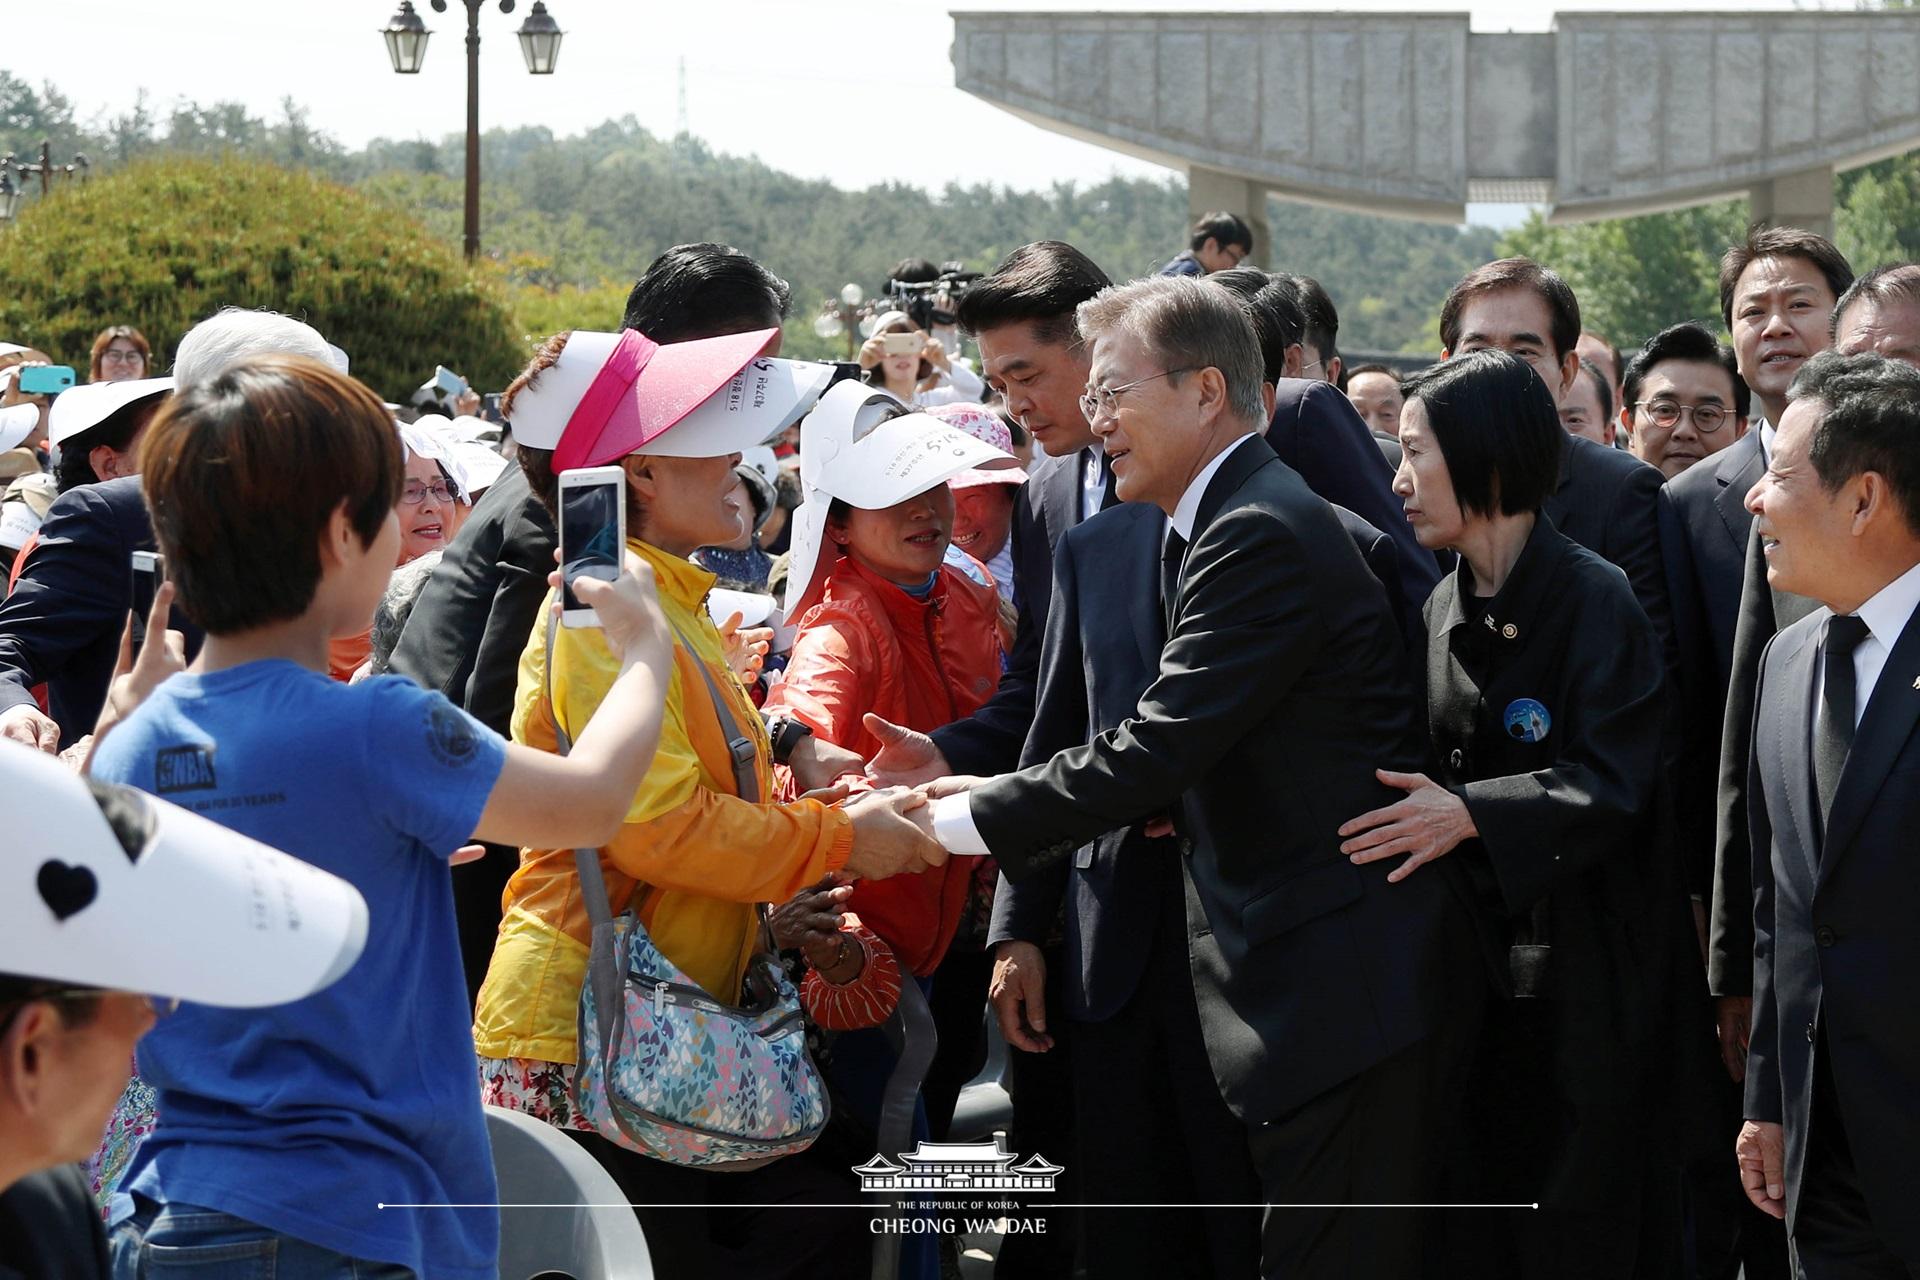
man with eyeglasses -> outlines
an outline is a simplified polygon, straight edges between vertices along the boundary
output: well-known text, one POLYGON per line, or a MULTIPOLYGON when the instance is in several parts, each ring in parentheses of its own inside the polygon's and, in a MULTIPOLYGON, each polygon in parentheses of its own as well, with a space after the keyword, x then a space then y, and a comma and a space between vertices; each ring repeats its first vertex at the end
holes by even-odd
POLYGON ((7 856, 0 860, 0 1280, 86 1280, 109 1275, 105 1238, 81 1162, 98 1147, 106 1121, 129 1078, 135 1043, 183 1000, 254 1008, 301 999, 330 985, 356 962, 366 937, 366 906, 348 883, 181 808, 124 787, 84 780, 59 762, 22 745, 0 742, 0 808, 7 816, 7 856))
POLYGON ((1251 253, 1253 245, 1252 231, 1241 218, 1230 212, 1217 211, 1204 214, 1192 225, 1189 246, 1160 268, 1158 275, 1198 277, 1236 267, 1251 253))

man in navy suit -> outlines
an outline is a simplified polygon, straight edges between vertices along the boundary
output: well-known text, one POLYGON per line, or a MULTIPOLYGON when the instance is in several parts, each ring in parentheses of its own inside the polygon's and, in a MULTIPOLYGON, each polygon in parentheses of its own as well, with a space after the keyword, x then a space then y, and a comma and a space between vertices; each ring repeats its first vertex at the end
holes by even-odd
MULTIPOLYGON (((0 736, 51 751, 71 745, 93 729, 104 701, 133 599, 131 553, 156 549, 138 476, 127 476, 71 489, 53 502, 12 593, 0 605, 0 736), (51 717, 41 712, 31 690, 45 682, 51 717)), ((189 655, 197 650, 201 633, 176 608, 169 625, 186 636, 189 655)))
POLYGON ((1743 1126, 1736 1152, 1747 1194, 1759 1208, 1785 1220, 1805 1280, 1920 1275, 1920 1171, 1913 1154, 1920 1146, 1920 1017, 1910 996, 1920 977, 1920 934, 1912 925, 1920 888, 1914 831, 1920 826, 1920 370, 1877 355, 1835 354, 1815 356, 1796 377, 1766 475, 1749 496, 1773 588, 1814 597, 1824 606, 1778 633, 1762 657, 1748 786, 1754 889, 1754 1006, 1743 1126))

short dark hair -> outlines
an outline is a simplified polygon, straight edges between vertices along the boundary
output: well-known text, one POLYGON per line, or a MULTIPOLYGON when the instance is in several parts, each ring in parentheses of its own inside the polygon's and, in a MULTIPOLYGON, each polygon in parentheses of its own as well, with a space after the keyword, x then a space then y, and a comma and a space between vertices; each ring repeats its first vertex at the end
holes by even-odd
POLYGON ((20 1009, 33 1002, 44 1000, 54 1006, 65 1026, 74 1027, 88 1025, 97 1016, 100 996, 107 994, 106 989, 50 980, 33 976, 0 972, 0 1033, 4 1032, 20 1009))
POLYGON ((1623 409, 1637 403, 1643 381, 1657 364, 1674 361, 1717 365, 1727 372, 1733 386, 1733 403, 1729 406, 1739 418, 1749 415, 1751 392, 1739 374, 1735 353, 1702 325, 1695 322, 1684 322, 1669 327, 1650 338, 1634 356, 1622 373, 1623 409))
POLYGON ((1401 382, 1402 374, 1384 363, 1368 362, 1350 367, 1343 366, 1339 386, 1344 393, 1355 377, 1367 374, 1377 374, 1387 376, 1397 384, 1401 382))
MULTIPOLYGON (((777 326, 788 310, 791 298, 788 285, 751 257, 730 246, 713 243, 675 245, 652 262, 630 291, 621 328, 638 330, 662 345, 777 326)), ((552 468, 552 451, 518 444, 515 457, 532 490, 552 516, 557 510, 557 478, 552 468)), ((502 397, 501 414, 510 421, 514 395, 556 361, 571 331, 549 337, 502 397)), ((629 527, 638 528, 641 513, 629 488, 629 527)))
POLYGON ((1470 300, 1515 288, 1532 292, 1546 304, 1550 315, 1550 334, 1546 335, 1553 345, 1556 360, 1563 360, 1566 354, 1574 350, 1582 329, 1579 304, 1573 291, 1558 274, 1525 257, 1510 257, 1483 265, 1468 274, 1449 292, 1441 308, 1439 331, 1443 351, 1455 352, 1460 336, 1461 315, 1470 300))
POLYGON ((1201 215, 1193 224, 1190 232, 1189 249, 1198 252, 1210 238, 1220 249, 1236 245, 1251 253, 1253 242, 1252 232, 1248 224, 1235 214, 1225 211, 1213 211, 1201 215))
POLYGON ((1601 411, 1602 424, 1612 421, 1614 414, 1613 393, 1611 384, 1602 370, 1591 360, 1583 357, 1578 360, 1579 375, 1590 378, 1595 388, 1601 411))
POLYGON ((1830 318, 1829 342, 1837 341, 1843 314, 1857 302, 1870 302, 1877 305, 1920 303, 1920 263, 1898 262, 1880 266, 1857 278, 1839 296, 1830 318))
POLYGON ((1339 326, 1339 316, 1331 297, 1318 281, 1308 276, 1296 274, 1287 277, 1296 290, 1303 319, 1303 334, 1301 340, 1321 355, 1324 362, 1337 356, 1337 341, 1339 326))
POLYGON ((889 285, 895 281, 903 283, 926 283, 936 280, 940 274, 940 269, 934 262, 923 257, 909 257, 902 260, 893 267, 889 276, 889 285))
POLYGON ((1407 401, 1419 400, 1449 470, 1456 498, 1465 512, 1514 515, 1537 510, 1554 489, 1567 436, 1559 420, 1553 395, 1530 364, 1501 350, 1483 350, 1456 357, 1411 375, 1401 387, 1407 401))
POLYGON ((1033 322, 1037 337, 1055 345, 1077 345, 1076 308, 1112 284, 1104 271, 1082 252, 1060 241, 1035 241, 1014 250, 989 275, 979 280, 960 300, 957 310, 958 325, 971 335, 1016 322, 1033 322))
POLYGON ((791 300, 789 285, 752 258, 731 246, 706 242, 676 245, 656 258, 635 283, 627 300, 621 328, 638 330, 660 344, 679 342, 743 331, 744 322, 752 321, 758 327, 774 327, 787 315, 791 300))
POLYGON ((1771 226, 1756 223, 1750 226, 1743 242, 1729 247, 1721 259, 1718 283, 1722 317, 1727 329, 1732 329, 1734 293, 1741 275, 1754 260, 1765 257, 1797 257, 1813 264, 1822 274, 1836 299, 1840 298, 1853 282, 1854 274, 1846 258, 1828 238, 1799 228, 1771 226))
POLYGON ((123 453, 142 428, 148 424, 159 409, 165 396, 155 395, 122 406, 99 423, 64 440, 59 447, 59 460, 56 468, 57 492, 63 494, 74 488, 99 482, 99 477, 92 467, 89 455, 94 448, 106 446, 123 453))
POLYGON ((320 541, 330 518, 344 503, 353 532, 370 547, 399 501, 405 477, 401 441, 391 415, 373 392, 315 359, 273 355, 248 358, 174 395, 155 417, 140 445, 142 483, 158 547, 164 554, 180 607, 209 634, 226 635, 297 617, 310 606, 321 575, 320 541))
POLYGON ((1920 534, 1920 369, 1870 352, 1849 356, 1830 351, 1817 354, 1798 372, 1789 390, 1789 400, 1817 399, 1826 405, 1826 412, 1810 443, 1809 458, 1825 489, 1831 493, 1856 475, 1872 470, 1886 479, 1911 531, 1920 534))
POLYGON ((1238 297, 1252 324, 1262 352, 1265 382, 1276 383, 1283 377, 1287 348, 1300 342, 1304 324, 1296 291, 1290 278, 1268 273, 1256 267, 1242 266, 1206 276, 1206 282, 1227 288, 1238 297))

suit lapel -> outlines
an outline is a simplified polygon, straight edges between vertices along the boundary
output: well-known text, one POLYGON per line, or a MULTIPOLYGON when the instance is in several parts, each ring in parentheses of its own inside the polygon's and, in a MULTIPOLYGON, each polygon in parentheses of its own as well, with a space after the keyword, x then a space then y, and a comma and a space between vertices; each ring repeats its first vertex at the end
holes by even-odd
POLYGON ((1745 496, 1766 470, 1758 433, 1754 431, 1726 450, 1715 477, 1721 487, 1713 504, 1734 544, 1736 553, 1744 554, 1752 518, 1745 508, 1745 496))
POLYGON ((1809 877, 1817 874, 1821 845, 1811 760, 1814 666, 1819 657, 1818 627, 1801 635, 1798 645, 1782 657, 1777 680, 1768 679, 1767 695, 1783 713, 1769 718, 1778 737, 1769 753, 1781 761, 1784 794, 1793 831, 1809 877))
POLYGON ((1149 672, 1157 671, 1166 640, 1160 595, 1161 539, 1166 517, 1157 509, 1146 504, 1129 504, 1127 509, 1133 523, 1116 545, 1126 569, 1125 579, 1129 613, 1139 651, 1149 672))
POLYGON ((1082 514, 1081 493, 1083 469, 1087 453, 1083 450, 1063 457, 1048 475, 1042 495, 1042 501, 1050 547, 1057 547, 1059 537, 1080 523, 1082 514))
POLYGON ((1916 612, 1897 641, 1875 685, 1835 792, 1821 865, 1823 879, 1851 841, 1891 767, 1920 720, 1920 612, 1916 612))

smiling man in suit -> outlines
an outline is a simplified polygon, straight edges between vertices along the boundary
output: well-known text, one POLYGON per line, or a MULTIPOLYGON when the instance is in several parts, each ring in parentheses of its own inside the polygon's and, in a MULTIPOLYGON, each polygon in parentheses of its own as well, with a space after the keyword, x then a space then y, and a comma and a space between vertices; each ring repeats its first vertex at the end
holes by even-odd
POLYGON ((1766 475, 1749 494, 1772 588, 1812 597, 1824 606, 1778 633, 1762 657, 1748 786, 1754 886, 1754 1014, 1747 1073, 1746 1116, 1736 1150, 1744 1185, 1755 1205, 1785 1220, 1805 1280, 1920 1275, 1920 1176, 1912 1154, 1920 1145, 1920 1019, 1909 996, 1920 977, 1920 934, 1912 925, 1920 890, 1914 831, 1920 823, 1920 444, 1920 371, 1882 356, 1828 353, 1810 360, 1795 379, 1766 475))
POLYGON ((1263 362, 1254 334, 1232 296, 1195 281, 1165 277, 1111 289, 1079 309, 1080 334, 1091 344, 1088 408, 1124 501, 1150 503, 1168 518, 1157 569, 1165 642, 1154 652, 1152 681, 1125 720, 1017 774, 934 783, 936 832, 954 853, 994 854, 1011 882, 1049 874, 1095 838, 1170 814, 1178 850, 1138 848, 1134 856, 1173 858, 1183 911, 1152 927, 1178 929, 1165 943, 1184 962, 1201 1046, 1219 1097, 1238 1122, 1267 1204, 1260 1260, 1264 1274, 1297 1277, 1416 1274, 1421 1264, 1421 1215, 1326 1208, 1363 1203, 1420 1203, 1430 1198, 1439 1034, 1449 985, 1469 983, 1450 963, 1458 918, 1444 882, 1417 876, 1389 885, 1384 867, 1356 866, 1340 853, 1337 827, 1354 804, 1383 806, 1402 794, 1374 771, 1379 762, 1410 773, 1423 756, 1402 649, 1385 593, 1330 507, 1264 444, 1263 362))

